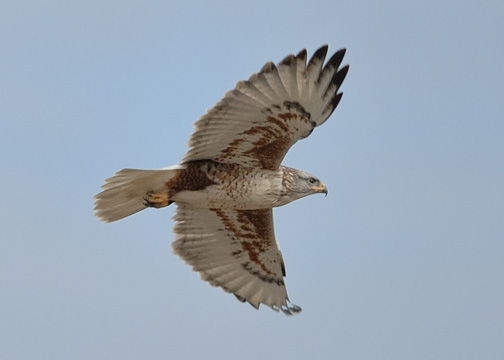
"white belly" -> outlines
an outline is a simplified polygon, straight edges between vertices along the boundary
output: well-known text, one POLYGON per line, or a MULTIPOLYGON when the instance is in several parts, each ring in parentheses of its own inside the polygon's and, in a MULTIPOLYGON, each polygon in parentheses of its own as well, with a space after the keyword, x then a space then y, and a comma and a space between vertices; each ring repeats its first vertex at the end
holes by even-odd
POLYGON ((280 195, 282 191, 282 178, 276 178, 272 181, 271 177, 259 173, 247 182, 244 177, 239 176, 234 178, 228 177, 229 181, 224 181, 215 185, 211 185, 202 190, 194 191, 185 190, 177 193, 173 196, 172 200, 176 202, 185 203, 204 208, 220 208, 251 209, 259 209, 270 208, 282 205, 280 195))

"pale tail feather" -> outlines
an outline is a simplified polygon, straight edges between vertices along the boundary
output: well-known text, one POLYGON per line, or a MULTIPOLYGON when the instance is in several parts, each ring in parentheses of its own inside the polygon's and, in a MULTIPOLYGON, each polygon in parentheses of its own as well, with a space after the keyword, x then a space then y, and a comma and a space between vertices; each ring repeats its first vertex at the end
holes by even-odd
POLYGON ((95 196, 95 214, 101 221, 108 222, 116 221, 126 217, 144 209, 147 207, 144 203, 144 198, 149 191, 162 191, 166 189, 166 182, 176 175, 181 166, 176 166, 170 168, 158 170, 148 170, 124 169, 117 172, 113 177, 106 179, 105 183, 102 187, 103 191, 95 196))

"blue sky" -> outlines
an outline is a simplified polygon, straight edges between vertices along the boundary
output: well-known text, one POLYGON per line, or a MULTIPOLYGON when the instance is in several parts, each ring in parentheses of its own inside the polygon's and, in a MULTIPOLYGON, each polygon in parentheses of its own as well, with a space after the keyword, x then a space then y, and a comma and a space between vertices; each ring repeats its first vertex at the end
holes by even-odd
POLYGON ((226 358, 329 359, 495 359, 504 357, 504 42, 503 1, 353 1, 268 2, 46 1, 6 0, 0 6, 0 149, 2 161, 0 220, 0 359, 219 359, 226 358), (334 115, 308 138, 293 146, 283 163, 315 174, 329 186, 329 197, 313 196, 275 210, 276 232, 287 264, 287 288, 292 302, 303 307, 303 313, 291 319, 263 307, 258 311, 202 281, 170 251, 173 208, 146 211, 114 224, 103 224, 93 217, 93 197, 105 179, 121 168, 157 168, 175 164, 182 156, 194 122, 239 80, 247 78, 269 60, 277 61, 306 47, 310 55, 321 45, 328 43, 331 52, 346 46, 350 71, 342 87, 345 95, 334 115))

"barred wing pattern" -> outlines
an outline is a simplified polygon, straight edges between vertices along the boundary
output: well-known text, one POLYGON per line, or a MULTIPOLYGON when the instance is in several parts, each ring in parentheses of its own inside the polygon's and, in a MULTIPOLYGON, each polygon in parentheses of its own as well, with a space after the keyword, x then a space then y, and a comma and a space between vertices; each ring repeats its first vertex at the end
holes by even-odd
POLYGON ((317 50, 307 64, 307 52, 303 49, 297 56, 289 55, 277 65, 269 62, 264 65, 260 72, 252 75, 249 80, 238 82, 234 90, 227 92, 221 100, 195 123, 195 131, 191 136, 188 143, 189 149, 181 162, 210 159, 218 162, 231 163, 272 170, 278 169, 285 155, 291 146, 299 140, 310 135, 314 128, 326 121, 338 104, 342 96, 338 90, 348 71, 348 65, 339 69, 346 49, 338 50, 323 67, 327 51, 327 45, 317 50))
POLYGON ((256 308, 262 303, 276 310, 280 310, 288 314, 299 312, 302 309, 289 303, 284 280, 285 268, 281 253, 274 235, 272 209, 253 210, 209 209, 194 207, 187 204, 179 204, 174 219, 176 223, 173 229, 175 236, 175 240, 172 245, 174 252, 192 267, 194 271, 200 272, 201 278, 214 286, 218 286, 235 295, 240 301, 247 301, 256 308))

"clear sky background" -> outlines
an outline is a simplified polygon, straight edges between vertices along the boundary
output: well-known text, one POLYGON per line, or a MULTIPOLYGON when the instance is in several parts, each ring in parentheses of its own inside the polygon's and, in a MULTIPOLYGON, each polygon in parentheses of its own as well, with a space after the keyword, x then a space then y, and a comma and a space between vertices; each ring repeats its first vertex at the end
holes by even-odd
POLYGON ((504 349, 504 1, 252 1, 47 1, 5 0, 0 3, 0 152, 1 156, 0 251, 0 359, 503 359, 504 349), (309 55, 326 42, 332 52, 347 46, 346 61, 352 66, 342 88, 345 94, 333 117, 290 151, 283 163, 315 174, 329 186, 329 197, 312 196, 275 210, 276 231, 287 266, 287 288, 292 302, 303 307, 302 314, 289 318, 264 306, 258 311, 204 282, 170 251, 173 208, 146 211, 113 224, 100 223, 93 215, 93 198, 105 179, 121 168, 159 168, 179 162, 194 122, 240 79, 246 79, 268 60, 277 61, 306 47, 309 55))

